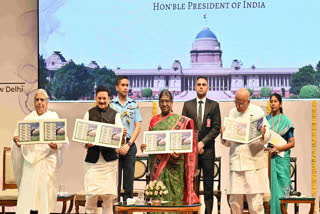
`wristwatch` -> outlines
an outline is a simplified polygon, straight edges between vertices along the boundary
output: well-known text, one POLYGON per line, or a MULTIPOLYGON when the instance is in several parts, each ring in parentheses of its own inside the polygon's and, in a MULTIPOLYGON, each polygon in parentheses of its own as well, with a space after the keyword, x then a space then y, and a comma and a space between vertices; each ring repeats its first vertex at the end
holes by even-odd
POLYGON ((132 143, 133 144, 130 140, 127 144, 131 147, 132 143))

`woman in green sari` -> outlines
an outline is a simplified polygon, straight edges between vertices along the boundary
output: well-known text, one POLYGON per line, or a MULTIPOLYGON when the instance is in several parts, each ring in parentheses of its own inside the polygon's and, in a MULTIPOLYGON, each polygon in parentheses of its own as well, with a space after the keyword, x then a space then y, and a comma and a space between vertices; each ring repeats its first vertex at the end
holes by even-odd
POLYGON ((270 129, 279 134, 283 138, 287 141, 287 145, 276 146, 275 144, 271 150, 271 193, 272 195, 270 203, 271 210, 271 214, 281 214, 280 202, 279 198, 284 197, 284 193, 285 187, 290 186, 291 181, 290 172, 290 155, 291 151, 290 149, 294 147, 295 143, 293 132, 294 132, 294 127, 292 123, 288 117, 283 114, 282 109, 282 98, 279 94, 275 93, 270 96, 271 113, 266 117, 270 125, 270 129), (284 157, 279 156, 277 152, 285 152, 284 157))
MULTIPOLYGON (((168 194, 162 197, 163 200, 168 201, 183 201, 187 204, 192 204, 198 202, 199 200, 193 189, 194 172, 196 171, 197 145, 194 133, 193 135, 193 145, 193 152, 189 153, 177 153, 167 154, 149 155, 149 168, 151 175, 151 180, 161 180, 167 188, 168 194)), ((153 117, 150 122, 149 131, 173 130, 194 129, 194 125, 193 120, 189 119, 189 118, 172 113, 173 98, 171 94, 168 90, 164 90, 160 93, 159 100, 159 106, 161 110, 161 113, 153 117)), ((141 144, 141 150, 146 149, 146 144, 141 144)))

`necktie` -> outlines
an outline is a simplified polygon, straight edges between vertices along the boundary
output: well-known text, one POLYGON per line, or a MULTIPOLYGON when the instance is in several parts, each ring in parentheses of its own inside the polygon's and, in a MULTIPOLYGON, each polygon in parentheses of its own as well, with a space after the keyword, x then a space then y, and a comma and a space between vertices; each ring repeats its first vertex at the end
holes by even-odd
POLYGON ((203 101, 199 101, 198 104, 199 102, 198 116, 197 114, 198 125, 199 131, 201 129, 202 125, 202 107, 203 101))

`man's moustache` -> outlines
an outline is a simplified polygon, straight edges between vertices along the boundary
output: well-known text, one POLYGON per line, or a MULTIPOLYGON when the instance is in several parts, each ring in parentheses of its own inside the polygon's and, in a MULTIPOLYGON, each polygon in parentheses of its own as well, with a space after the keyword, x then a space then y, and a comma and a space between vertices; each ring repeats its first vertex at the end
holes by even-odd
POLYGON ((104 105, 106 103, 103 103, 99 102, 99 105, 104 105))

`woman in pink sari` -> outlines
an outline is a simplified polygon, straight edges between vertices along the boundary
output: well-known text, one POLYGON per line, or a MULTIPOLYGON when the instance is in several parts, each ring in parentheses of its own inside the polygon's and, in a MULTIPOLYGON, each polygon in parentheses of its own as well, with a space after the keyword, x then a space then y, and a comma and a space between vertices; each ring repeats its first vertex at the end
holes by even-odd
MULTIPOLYGON (((151 175, 151 180, 161 180, 167 188, 169 193, 163 197, 163 200, 174 201, 183 201, 187 204, 192 204, 200 201, 193 189, 194 173, 195 175, 197 156, 197 143, 195 137, 195 133, 193 133, 193 149, 192 153, 179 153, 167 154, 149 155, 149 167, 151 175)), ((160 93, 159 100, 159 106, 161 110, 161 113, 153 117, 150 122, 149 131, 173 130, 194 129, 194 124, 192 119, 172 113, 173 98, 171 94, 168 90, 164 90, 160 93)), ((142 144, 141 147, 142 152, 146 148, 146 144, 142 144)))

